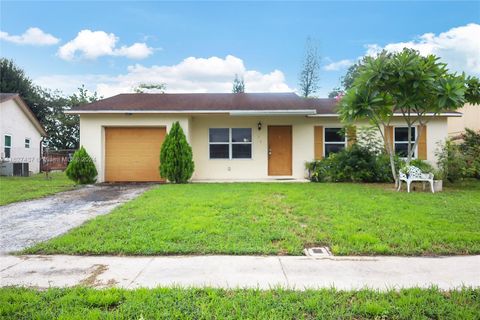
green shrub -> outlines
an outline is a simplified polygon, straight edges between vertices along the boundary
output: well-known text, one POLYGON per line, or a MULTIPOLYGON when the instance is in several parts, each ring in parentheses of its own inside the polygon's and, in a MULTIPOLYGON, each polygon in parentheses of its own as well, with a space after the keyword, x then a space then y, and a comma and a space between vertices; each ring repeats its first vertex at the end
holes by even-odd
MULTIPOLYGON (((309 172, 310 180, 314 182, 322 182, 326 181, 335 182, 389 182, 393 181, 390 167, 389 156, 382 153, 378 154, 373 150, 355 143, 354 145, 337 153, 331 154, 328 158, 318 161, 307 163, 307 168, 309 172)), ((398 166, 399 161, 397 157, 396 161, 398 166)))
POLYGON ((83 146, 75 152, 72 159, 68 165, 65 172, 68 178, 73 181, 79 184, 90 184, 95 183, 98 174, 95 166, 92 159, 85 150, 83 146))
POLYGON ((476 132, 470 129, 466 128, 466 132, 462 135, 463 143, 460 144, 460 149, 465 159, 466 164, 466 168, 465 175, 468 177, 473 177, 480 180, 480 131, 476 132))
POLYGON ((162 145, 160 156, 160 176, 167 179, 173 183, 187 183, 194 171, 194 163, 192 157, 192 149, 187 141, 184 133, 178 121, 173 124, 162 145))
POLYGON ((467 164, 464 156, 461 152, 459 145, 456 144, 450 140, 446 140, 445 143, 441 144, 438 149, 436 153, 437 159, 437 167, 441 170, 443 175, 443 179, 449 182, 454 182, 459 180, 466 175, 467 168, 467 164))

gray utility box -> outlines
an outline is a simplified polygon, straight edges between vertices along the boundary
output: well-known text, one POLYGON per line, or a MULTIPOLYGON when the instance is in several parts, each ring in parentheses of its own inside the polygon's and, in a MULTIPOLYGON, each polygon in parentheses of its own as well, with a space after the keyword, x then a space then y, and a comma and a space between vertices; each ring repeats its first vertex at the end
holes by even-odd
POLYGON ((0 165, 0 175, 3 176, 22 176, 26 177, 29 176, 29 164, 27 163, 19 163, 5 162, 1 162, 0 165))

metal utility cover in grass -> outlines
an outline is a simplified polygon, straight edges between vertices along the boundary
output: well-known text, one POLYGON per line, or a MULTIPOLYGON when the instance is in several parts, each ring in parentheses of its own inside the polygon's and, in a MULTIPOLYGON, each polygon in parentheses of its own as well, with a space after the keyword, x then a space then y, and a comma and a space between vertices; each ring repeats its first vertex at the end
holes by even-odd
POLYGON ((329 249, 328 247, 313 247, 311 248, 305 248, 304 251, 305 255, 309 256, 318 257, 322 257, 333 256, 333 255, 329 249))

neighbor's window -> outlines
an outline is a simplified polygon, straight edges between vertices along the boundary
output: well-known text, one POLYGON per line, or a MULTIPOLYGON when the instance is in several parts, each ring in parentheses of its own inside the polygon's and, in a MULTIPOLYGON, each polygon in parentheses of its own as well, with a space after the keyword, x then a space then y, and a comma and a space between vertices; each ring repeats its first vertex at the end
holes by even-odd
POLYGON ((210 152, 209 150, 210 159, 251 159, 252 155, 252 128, 209 128, 209 144, 210 152))
POLYGON ((12 138, 10 135, 4 135, 4 154, 5 158, 11 158, 11 154, 12 138))
MULTIPOLYGON (((408 149, 408 127, 395 127, 394 130, 394 145, 395 153, 400 157, 407 157, 408 149)), ((411 131, 411 146, 413 147, 415 141, 416 133, 416 128, 412 126, 411 131)), ((414 158, 416 157, 416 153, 415 150, 412 157, 414 158)))
POLYGON ((30 139, 29 138, 25 138, 25 148, 30 148, 30 139))
POLYGON ((340 151, 344 149, 346 144, 346 140, 344 135, 342 133, 342 128, 325 128, 324 131, 324 148, 325 158, 329 156, 330 153, 335 153, 340 151))

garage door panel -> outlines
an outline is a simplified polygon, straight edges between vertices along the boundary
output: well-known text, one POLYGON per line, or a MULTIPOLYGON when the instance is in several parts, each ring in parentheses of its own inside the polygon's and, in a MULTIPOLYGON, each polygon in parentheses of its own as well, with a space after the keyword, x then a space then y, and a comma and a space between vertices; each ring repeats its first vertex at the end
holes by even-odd
POLYGON ((159 175, 160 153, 161 146, 166 134, 166 128, 126 128, 122 127, 114 128, 105 128, 105 180, 110 182, 133 181, 162 181, 159 175))

